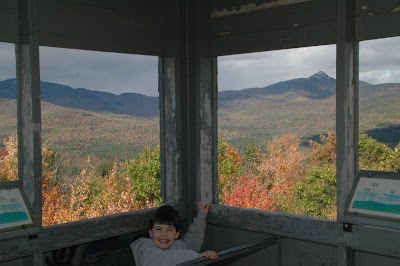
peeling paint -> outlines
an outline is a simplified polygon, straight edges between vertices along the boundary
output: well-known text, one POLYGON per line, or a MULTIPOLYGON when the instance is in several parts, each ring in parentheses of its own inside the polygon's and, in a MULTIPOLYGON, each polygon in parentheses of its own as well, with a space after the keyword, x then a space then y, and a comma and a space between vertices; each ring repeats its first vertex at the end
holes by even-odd
POLYGON ((221 32, 219 33, 220 37, 224 37, 232 35, 231 34, 231 32, 221 32))
POLYGON ((200 117, 202 124, 200 131, 200 177, 199 175, 200 198, 207 201, 212 202, 212 193, 213 189, 212 174, 212 165, 213 165, 211 153, 212 148, 212 144, 211 137, 212 133, 211 128, 212 118, 211 101, 209 93, 210 89, 207 85, 209 84, 202 84, 200 85, 204 92, 201 97, 202 106, 205 106, 201 111, 200 117))
POLYGON ((360 8, 363 10, 364 10, 368 9, 368 5, 364 5, 360 8))
POLYGON ((398 7, 394 9, 393 8, 393 12, 399 12, 400 11, 400 7, 398 7))
POLYGON ((313 0, 275 0, 275 1, 258 5, 254 3, 249 4, 240 6, 239 10, 234 7, 230 10, 225 9, 221 10, 215 10, 211 11, 211 18, 221 17, 238 14, 251 12, 266 9, 295 4, 307 2, 311 2, 313 0))
POLYGON ((212 161, 209 155, 209 151, 212 147, 211 148, 211 143, 209 140, 209 134, 208 130, 203 129, 200 133, 200 139, 201 143, 200 148, 201 171, 199 188, 200 186, 200 196, 202 200, 206 200, 212 203, 212 184, 211 180, 212 172, 212 161))

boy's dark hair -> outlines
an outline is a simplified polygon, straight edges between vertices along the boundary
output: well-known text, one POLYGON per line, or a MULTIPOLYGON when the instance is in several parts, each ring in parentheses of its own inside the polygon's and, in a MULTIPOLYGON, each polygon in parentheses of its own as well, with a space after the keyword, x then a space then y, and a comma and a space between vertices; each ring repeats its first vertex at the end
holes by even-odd
POLYGON ((181 228, 181 220, 180 216, 178 212, 174 207, 167 205, 163 205, 156 209, 156 210, 152 216, 149 221, 149 230, 153 229, 154 224, 165 224, 174 226, 177 232, 180 232, 181 228))

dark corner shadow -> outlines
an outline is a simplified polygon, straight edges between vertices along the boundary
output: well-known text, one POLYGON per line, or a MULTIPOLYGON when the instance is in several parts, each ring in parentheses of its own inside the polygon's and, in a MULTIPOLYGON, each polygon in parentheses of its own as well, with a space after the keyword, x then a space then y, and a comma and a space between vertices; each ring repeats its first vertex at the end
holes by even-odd
POLYGON ((315 141, 313 142, 321 143, 321 141, 320 136, 323 135, 327 135, 327 133, 320 133, 322 134, 309 135, 311 136, 303 137, 301 140, 301 146, 304 147, 310 147, 310 141, 315 141))
MULTIPOLYGON (((397 145, 400 144, 400 124, 394 124, 396 125, 391 125, 378 128, 376 128, 364 131, 365 132, 360 132, 360 134, 365 134, 379 142, 385 144, 391 148, 393 148, 397 145)), ((321 143, 320 138, 321 134, 314 134, 316 135, 312 135, 302 138, 301 142, 301 146, 304 147, 308 147, 310 141, 314 141, 318 143, 321 143)), ((324 133, 321 135, 325 135, 328 133, 324 133)))
POLYGON ((396 125, 391 125, 379 128, 375 128, 370 130, 366 130, 365 132, 361 132, 359 133, 364 133, 366 134, 377 141, 385 144, 392 148, 393 148, 400 143, 400 124, 394 124, 396 125))

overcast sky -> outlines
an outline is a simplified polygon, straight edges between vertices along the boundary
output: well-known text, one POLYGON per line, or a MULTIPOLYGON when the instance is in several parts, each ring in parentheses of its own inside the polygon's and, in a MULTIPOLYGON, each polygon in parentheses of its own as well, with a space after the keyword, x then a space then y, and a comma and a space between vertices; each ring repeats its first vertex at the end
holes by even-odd
MULTIPOLYGON (((55 48, 41 47, 40 52, 41 80, 63 84, 76 88, 81 87, 93 90, 104 91, 120 94, 126 92, 134 92, 152 96, 158 95, 158 58, 150 56, 132 55, 55 48)), ((323 71, 335 79, 336 45, 296 49, 218 57, 218 82, 220 91, 242 89, 252 87, 263 87, 284 80, 310 76, 319 71, 323 71)), ((400 37, 369 41, 360 43, 360 79, 373 84, 392 82, 400 82, 400 37)), ((15 53, 13 44, 0 43, 0 80, 15 78, 15 53)))

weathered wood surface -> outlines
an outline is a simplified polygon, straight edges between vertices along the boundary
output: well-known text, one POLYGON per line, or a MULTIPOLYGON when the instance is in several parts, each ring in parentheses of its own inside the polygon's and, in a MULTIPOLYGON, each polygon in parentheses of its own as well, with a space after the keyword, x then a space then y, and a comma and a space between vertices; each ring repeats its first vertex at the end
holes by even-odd
POLYGON ((400 230, 391 229, 364 225, 352 225, 352 232, 344 232, 342 223, 336 221, 296 215, 236 207, 216 205, 212 205, 208 220, 210 224, 273 235, 320 244, 337 247, 345 247, 351 249, 367 252, 371 252, 382 255, 400 258, 400 230))
POLYGON ((335 266, 339 265, 336 258, 336 247, 331 246, 327 245, 322 245, 315 243, 291 239, 281 239, 281 265, 316 265, 335 266))
POLYGON ((400 265, 400 259, 393 258, 389 257, 386 257, 370 253, 361 252, 355 251, 355 261, 354 265, 357 266, 375 266, 379 265, 390 266, 396 266, 400 265))
MULTIPOLYGON (((208 224, 207 226, 205 242, 203 246, 204 250, 209 250, 222 251, 237 247, 247 243, 252 243, 268 239, 271 235, 259 233, 223 226, 208 224)), ((280 252, 280 239, 273 245, 252 254, 231 260, 226 261, 216 265, 238 265, 236 266, 245 265, 281 265, 279 256, 280 252)))
POLYGON ((182 156, 181 129, 180 94, 176 83, 179 78, 177 71, 177 60, 173 57, 163 57, 160 61, 160 80, 161 84, 160 99, 161 112, 160 116, 161 122, 161 133, 160 140, 162 149, 161 160, 162 169, 161 173, 162 177, 162 196, 165 203, 172 204, 183 202, 182 180, 180 178, 182 175, 182 156))
POLYGON ((23 264, 24 262, 22 258, 18 259, 17 259, 9 261, 4 262, 0 262, 0 266, 21 266, 25 265, 23 264))
POLYGON ((190 67, 193 69, 194 73, 194 88, 196 100, 195 107, 196 123, 195 125, 196 137, 195 141, 196 153, 195 163, 196 167, 196 178, 195 182, 196 190, 194 201, 205 200, 212 202, 216 190, 212 177, 215 172, 216 162, 216 138, 215 134, 216 120, 216 110, 214 93, 216 81, 215 68, 216 66, 214 57, 210 56, 208 37, 208 28, 204 28, 208 20, 208 8, 207 1, 194 1, 192 8, 194 18, 193 22, 194 32, 191 44, 193 48, 193 54, 194 60, 190 67))
POLYGON ((396 257, 400 259, 400 230, 389 229, 385 228, 369 226, 365 225, 352 225, 352 241, 350 247, 356 250, 368 252, 383 255, 396 257))
POLYGON ((380 0, 356 0, 356 21, 355 25, 356 33, 356 38, 358 41, 389 37, 398 36, 400 35, 400 2, 396 0, 388 0, 384 1, 380 0))
POLYGON ((28 200, 33 213, 32 219, 36 225, 41 226, 42 216, 42 182, 41 178, 42 170, 41 141, 41 115, 40 92, 39 50, 38 39, 38 31, 36 15, 36 1, 18 0, 19 10, 18 14, 19 22, 19 38, 16 44, 17 88, 18 151, 18 176, 22 183, 22 187, 28 200))
MULTIPOLYGON (((114 1, 110 0, 95 1, 91 0, 73 1, 66 0, 62 1, 41 0, 37 2, 39 37, 40 45, 45 46, 92 50, 153 55, 161 55, 165 53, 170 36, 175 29, 170 16, 177 6, 161 0, 137 0, 133 1, 125 0, 114 1)), ((17 0, 1 0, 0 5, 0 41, 9 42, 18 42, 18 21, 17 0)))
MULTIPOLYGON (((37 259, 44 265, 54 266, 57 265, 88 265, 105 266, 116 265, 131 266, 135 265, 133 255, 129 245, 136 239, 145 235, 141 233, 133 233, 131 234, 105 239, 59 249, 49 251, 44 253, 37 259)), ((30 266, 33 265, 33 260, 24 259, 15 259, 4 262, 0 262, 0 266, 21 266, 25 264, 30 266)))
POLYGON ((202 58, 200 60, 198 86, 200 94, 200 106, 202 106, 199 111, 200 115, 198 123, 198 139, 200 147, 199 148, 199 169, 197 173, 198 201, 201 199, 210 202, 214 202, 214 194, 216 191, 215 184, 211 177, 214 176, 216 164, 216 139, 213 128, 214 128, 216 112, 215 103, 213 95, 213 76, 215 64, 212 58, 202 58))
POLYGON ((131 266, 135 265, 133 255, 129 245, 138 238, 146 235, 143 233, 134 233, 126 235, 100 240, 56 250, 43 253, 43 265, 82 265, 105 266, 115 265, 126 266, 131 266))
POLYGON ((18 25, 17 6, 17 2, 19 1, 13 0, 4 0, 0 1, 0 42, 16 42, 18 38, 18 25))
POLYGON ((354 7, 349 1, 341 0, 338 3, 338 28, 337 45, 336 84, 336 126, 337 146, 336 144, 337 153, 336 165, 337 171, 337 216, 339 221, 343 219, 347 201, 350 195, 358 170, 358 165, 356 155, 358 148, 358 51, 358 44, 354 39, 354 7))
MULTIPOLYGON (((22 35, 18 35, 16 1, 4 0, 0 2, 0 41, 20 42, 17 47, 19 75, 22 121, 21 128, 23 155, 21 170, 29 198, 37 214, 40 210, 38 200, 39 193, 32 190, 39 182, 41 162, 38 157, 39 142, 40 114, 38 79, 38 45, 119 52, 162 55, 169 53, 166 82, 170 90, 164 99, 170 104, 161 108, 169 110, 166 122, 173 124, 166 132, 167 139, 169 168, 164 173, 172 175, 165 185, 164 195, 172 202, 179 201, 183 195, 187 207, 200 198, 211 200, 216 200, 216 183, 212 176, 216 177, 216 74, 215 55, 251 52, 326 44, 337 43, 338 162, 339 191, 338 202, 339 222, 294 215, 224 206, 213 205, 209 218, 210 225, 254 232, 264 235, 278 235, 284 237, 286 246, 294 248, 306 242, 304 250, 292 251, 292 255, 310 254, 312 248, 334 257, 332 250, 336 249, 338 263, 347 264, 352 263, 351 249, 360 250, 355 253, 356 263, 363 260, 365 252, 376 253, 375 262, 382 256, 390 263, 399 261, 387 257, 400 258, 400 244, 399 223, 379 220, 345 216, 345 207, 356 172, 357 159, 355 155, 357 128, 357 98, 358 48, 355 42, 359 40, 400 35, 398 1, 383 1, 376 0, 356 1, 355 11, 348 11, 345 4, 353 1, 304 1, 272 8, 257 8, 264 3, 271 3, 275 1, 226 1, 178 1, 188 6, 177 12, 177 5, 161 0, 112 1, 108 0, 56 1, 44 0, 38 1, 38 23, 29 23, 32 14, 20 16, 22 35), (236 7, 255 3, 257 7, 250 11, 211 18, 213 10, 227 8, 231 10, 236 7), (179 150, 178 133, 182 129, 185 159, 174 157, 174 148, 179 150), (177 32, 177 20, 170 15, 183 14, 183 25, 177 32), (343 232, 343 222, 352 222, 352 232, 343 232), (182 44, 176 50, 172 47, 178 43, 182 44), (344 18, 350 18, 356 14, 355 21, 344 18), (336 28, 336 14, 340 20, 336 28), (180 112, 184 117, 173 117, 180 112), (181 193, 179 181, 184 185, 181 193), (179 127, 179 118, 184 129, 179 127), (180 58, 172 58, 179 53, 180 58), (171 166, 175 163, 185 165, 171 166)), ((27 256, 25 262, 20 263, 37 262, 42 253, 89 243, 112 237, 146 230, 147 222, 152 209, 44 228, 41 232, 34 229, 29 237, 24 234, 7 234, 7 240, 0 241, 0 261, 27 256)), ((186 208, 189 218, 191 208, 186 208)), ((27 4, 28 0, 19 2, 27 4)))
POLYGON ((40 45, 49 46, 117 52, 158 55, 163 53, 165 43, 169 40, 169 33, 172 28, 170 22, 169 15, 171 6, 167 1, 157 0, 148 1, 146 0, 123 0, 115 1, 109 0, 95 1, 91 0, 73 1, 67 0, 63 1, 41 0, 38 4, 38 16, 40 32, 40 45))
MULTIPOLYGON (((336 1, 308 1, 293 5, 285 5, 274 8, 263 9, 234 15, 210 18, 210 39, 212 43, 212 53, 215 55, 221 55, 282 49, 330 44, 336 43, 336 1)), ((231 5, 224 8, 233 9, 231 5)), ((211 6, 211 14, 215 9, 211 6)))
POLYGON ((237 207, 217 205, 213 204, 207 221, 212 224, 267 234, 276 235, 289 238, 297 239, 301 239, 318 243, 330 245, 336 245, 338 240, 339 242, 342 237, 342 226, 336 223, 335 221, 282 213, 237 207))
POLYGON ((104 239, 135 232, 140 232, 147 229, 147 223, 154 208, 140 211, 102 217, 48 227, 45 227, 40 233, 27 237, 9 240, 0 242, 0 261, 26 256, 38 251, 49 251, 104 239))

